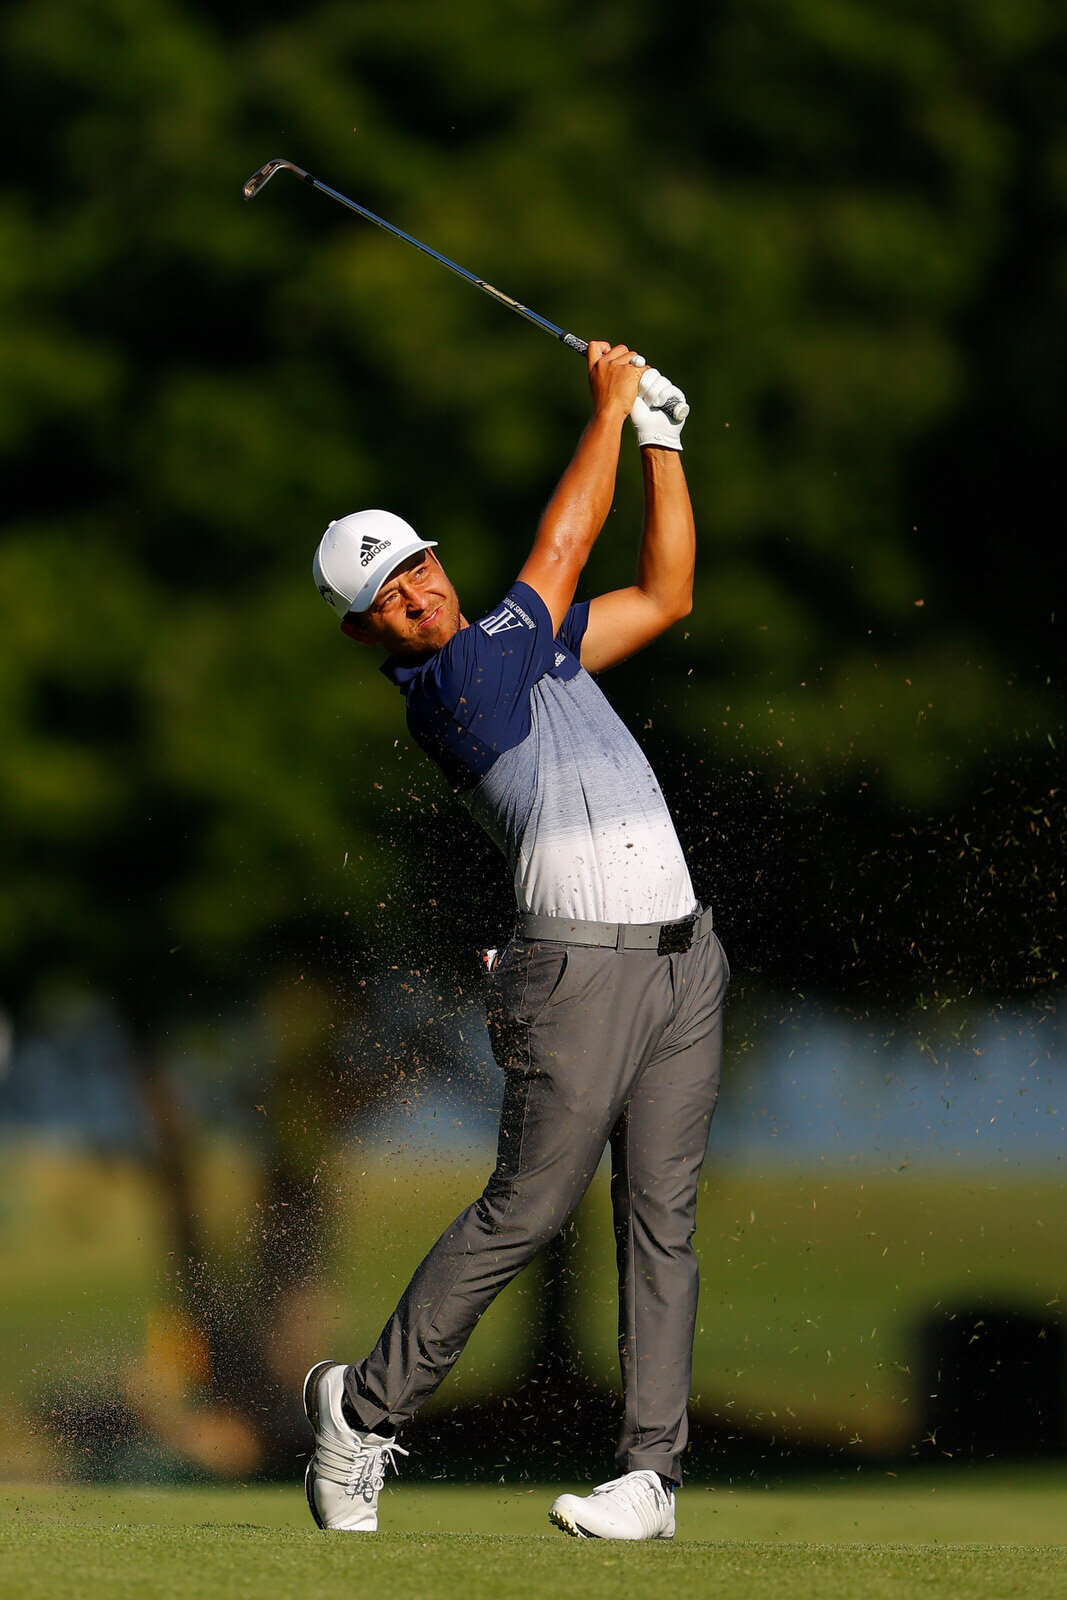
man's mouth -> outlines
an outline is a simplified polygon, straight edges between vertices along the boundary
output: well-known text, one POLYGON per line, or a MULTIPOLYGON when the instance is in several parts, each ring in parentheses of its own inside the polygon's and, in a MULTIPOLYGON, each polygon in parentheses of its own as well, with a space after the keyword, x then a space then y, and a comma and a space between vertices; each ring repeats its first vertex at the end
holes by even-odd
POLYGON ((432 625, 438 616, 441 610, 441 606, 437 605, 429 614, 419 621, 418 626, 420 630, 425 629, 432 625))

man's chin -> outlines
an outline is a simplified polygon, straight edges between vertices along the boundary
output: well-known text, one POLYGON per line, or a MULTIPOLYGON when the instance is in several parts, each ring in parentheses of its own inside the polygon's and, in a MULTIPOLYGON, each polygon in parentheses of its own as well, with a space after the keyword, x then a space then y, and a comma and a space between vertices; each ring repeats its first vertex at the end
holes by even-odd
POLYGON ((402 648, 395 649, 394 653, 407 659, 422 660, 435 653, 458 632, 458 627, 446 619, 435 620, 432 625, 405 642, 402 648))

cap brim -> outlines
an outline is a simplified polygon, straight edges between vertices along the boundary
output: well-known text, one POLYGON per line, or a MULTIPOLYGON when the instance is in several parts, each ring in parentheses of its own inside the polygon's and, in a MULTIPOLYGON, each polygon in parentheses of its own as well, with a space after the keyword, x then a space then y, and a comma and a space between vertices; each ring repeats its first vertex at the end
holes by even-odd
POLYGON ((354 598, 349 610, 345 615, 362 615, 369 610, 382 587, 411 556, 422 550, 436 546, 437 541, 428 541, 416 538, 392 550, 388 567, 383 571, 380 577, 372 578, 354 598))

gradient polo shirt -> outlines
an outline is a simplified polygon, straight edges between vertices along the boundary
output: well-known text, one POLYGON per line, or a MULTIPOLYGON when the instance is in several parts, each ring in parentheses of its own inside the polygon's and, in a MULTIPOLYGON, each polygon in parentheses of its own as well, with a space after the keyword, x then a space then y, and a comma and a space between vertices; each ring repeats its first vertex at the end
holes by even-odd
POLYGON ((390 657, 380 669, 405 693, 407 724, 416 743, 440 765, 465 805, 503 851, 512 869, 518 908, 545 915, 613 922, 657 922, 681 918, 698 909, 692 883, 663 794, 644 753, 578 659, 588 619, 588 602, 572 605, 555 637, 547 607, 532 587, 517 581, 496 608, 459 632, 428 660, 414 665, 390 657))

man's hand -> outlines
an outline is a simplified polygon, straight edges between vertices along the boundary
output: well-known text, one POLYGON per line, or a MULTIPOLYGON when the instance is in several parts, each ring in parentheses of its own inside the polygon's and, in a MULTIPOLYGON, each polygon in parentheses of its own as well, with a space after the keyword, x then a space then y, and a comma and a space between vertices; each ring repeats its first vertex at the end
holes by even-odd
POLYGON ((634 366, 635 353, 624 345, 609 346, 606 341, 591 341, 588 346, 587 355, 590 388, 593 398, 595 411, 599 414, 617 414, 620 421, 631 412, 638 395, 644 364, 639 356, 634 366))
POLYGON ((676 422, 661 408, 666 401, 673 398, 684 401, 684 395, 655 369, 646 367, 641 374, 637 393, 629 414, 636 431, 639 445, 670 449, 676 451, 682 451, 681 434, 685 418, 676 422))

